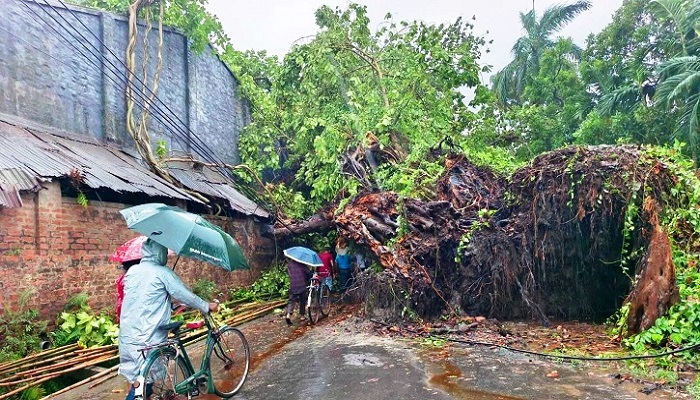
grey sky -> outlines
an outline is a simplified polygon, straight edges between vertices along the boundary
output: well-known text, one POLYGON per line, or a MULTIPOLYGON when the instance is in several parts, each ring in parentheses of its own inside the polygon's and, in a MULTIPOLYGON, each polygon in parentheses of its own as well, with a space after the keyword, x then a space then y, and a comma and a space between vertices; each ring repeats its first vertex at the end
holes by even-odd
MULTIPOLYGON (((346 0, 259 0, 249 1, 209 0, 208 9, 220 19, 235 48, 241 50, 265 50, 280 57, 287 53, 295 41, 318 32, 313 18, 315 10, 323 4, 344 9, 350 3, 346 0)), ((494 66, 494 71, 502 68, 510 59, 510 49, 517 38, 522 35, 518 12, 528 12, 532 7, 532 0, 367 0, 355 2, 367 5, 372 27, 376 27, 383 19, 387 12, 391 12, 395 20, 420 20, 430 23, 452 23, 459 15, 469 19, 476 15, 475 32, 494 40, 489 53, 482 56, 482 63, 494 66)), ((577 44, 583 45, 587 34, 599 31, 610 22, 613 12, 622 5, 622 0, 593 0, 593 7, 583 13, 561 31, 562 36, 572 36, 577 44)), ((563 0, 535 0, 536 10, 540 13, 550 5, 574 2, 563 0)))

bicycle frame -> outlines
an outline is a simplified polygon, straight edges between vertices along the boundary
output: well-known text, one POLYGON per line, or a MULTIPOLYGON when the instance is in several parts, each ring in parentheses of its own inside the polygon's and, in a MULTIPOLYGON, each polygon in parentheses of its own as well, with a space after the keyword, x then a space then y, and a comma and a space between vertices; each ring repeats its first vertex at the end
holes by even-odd
POLYGON ((310 280, 310 284, 307 288, 307 297, 306 308, 308 309, 311 305, 311 301, 315 292, 315 291, 319 290, 321 284, 321 280, 319 276, 316 268, 314 268, 313 274, 310 280))
MULTIPOLYGON (((194 390, 198 390, 198 380, 203 377, 207 379, 207 393, 214 393, 213 381, 211 378, 208 366, 212 354, 215 341, 219 331, 228 325, 224 325, 218 326, 209 314, 205 314, 204 322, 207 327, 207 333, 205 351, 199 369, 195 370, 193 365, 183 343, 179 338, 182 332, 178 331, 174 338, 165 341, 159 344, 141 349, 142 353, 148 350, 148 354, 144 356, 147 361, 154 351, 169 348, 175 351, 176 357, 182 356, 182 358, 188 371, 183 371, 183 375, 187 377, 180 382, 176 383, 174 389, 177 394, 189 394, 194 390)), ((143 391, 146 384, 143 370, 149 363, 144 362, 138 378, 139 385, 135 389, 136 399, 143 398, 143 391)))

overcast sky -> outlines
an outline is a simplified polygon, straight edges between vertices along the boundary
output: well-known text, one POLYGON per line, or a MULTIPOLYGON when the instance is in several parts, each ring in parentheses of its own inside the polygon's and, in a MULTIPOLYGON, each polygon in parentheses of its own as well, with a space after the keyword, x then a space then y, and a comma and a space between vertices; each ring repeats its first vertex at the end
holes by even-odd
MULTIPOLYGON (((235 48, 239 50, 263 50, 281 57, 286 54, 296 40, 317 33, 314 17, 314 11, 324 4, 345 9, 350 2, 346 0, 249 0, 245 1, 223 0, 209 0, 208 9, 220 19, 235 48)), ((467 19, 476 16, 474 32, 494 41, 490 48, 491 52, 482 56, 482 63, 494 66, 494 71, 500 69, 509 62, 511 49, 516 39, 523 34, 518 14, 532 9, 532 0, 367 0, 355 2, 367 5, 372 27, 376 27, 389 11, 396 20, 421 20, 428 23, 451 23, 460 15, 467 19)), ((621 6, 623 0, 593 0, 593 7, 583 13, 561 31, 562 36, 571 36, 578 45, 583 45, 587 34, 599 31, 609 23, 615 10, 621 6)), ((574 1, 535 0, 535 6, 538 13, 555 4, 569 4, 574 1)))

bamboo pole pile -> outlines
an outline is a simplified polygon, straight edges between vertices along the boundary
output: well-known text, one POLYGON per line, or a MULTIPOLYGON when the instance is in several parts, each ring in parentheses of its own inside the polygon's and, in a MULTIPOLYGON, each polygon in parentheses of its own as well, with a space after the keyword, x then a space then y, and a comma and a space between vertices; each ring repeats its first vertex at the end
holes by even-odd
MULTIPOLYGON (((87 378, 49 395, 42 399, 49 399, 88 383, 92 383, 90 389, 114 377, 119 365, 111 366, 119 358, 117 345, 109 345, 84 349, 75 344, 64 346, 39 352, 18 360, 11 361, 0 364, 0 400, 7 399, 27 389, 59 377, 80 372, 88 373, 90 368, 98 367, 107 365, 111 367, 101 371, 97 371, 87 378)), ((237 305, 232 309, 232 315, 226 318, 222 323, 233 326, 239 325, 264 315, 283 305, 286 301, 271 301, 273 302, 233 303, 237 305)), ((182 343, 190 344, 206 338, 206 328, 189 332, 181 337, 182 343)))

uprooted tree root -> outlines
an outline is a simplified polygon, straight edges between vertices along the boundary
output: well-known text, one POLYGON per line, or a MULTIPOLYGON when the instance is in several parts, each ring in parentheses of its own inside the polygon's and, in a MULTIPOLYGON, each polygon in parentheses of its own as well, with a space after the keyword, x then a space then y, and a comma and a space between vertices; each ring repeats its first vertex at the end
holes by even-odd
POLYGON ((549 316, 568 318, 603 318, 615 312, 626 298, 633 304, 628 324, 633 332, 646 327, 667 310, 677 297, 674 266, 670 258, 670 246, 655 246, 669 241, 654 213, 671 206, 668 194, 674 183, 674 177, 662 160, 649 157, 641 148, 630 146, 599 146, 595 147, 571 147, 543 154, 505 180, 486 168, 475 166, 461 156, 446 157, 447 174, 437 183, 437 197, 431 200, 401 199, 394 193, 381 192, 359 195, 332 219, 340 234, 369 249, 384 270, 372 283, 364 282, 366 300, 399 316, 409 311, 428 318, 455 311, 501 318, 534 317, 547 325, 549 316), (653 305, 641 304, 653 300, 653 305))

